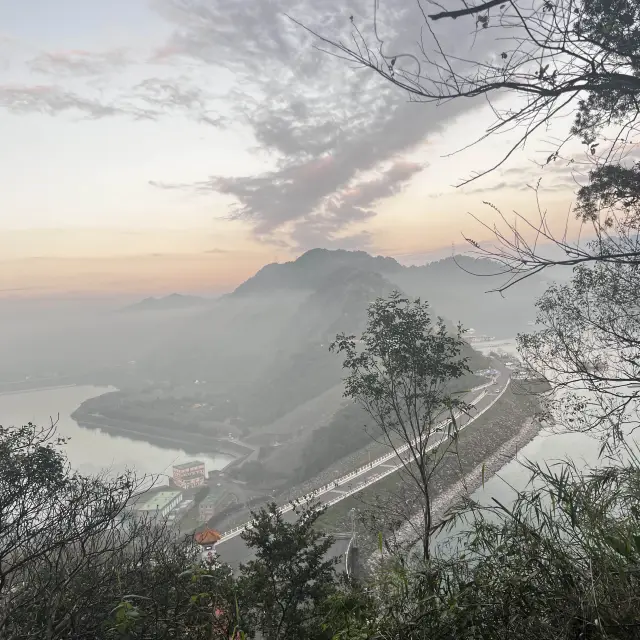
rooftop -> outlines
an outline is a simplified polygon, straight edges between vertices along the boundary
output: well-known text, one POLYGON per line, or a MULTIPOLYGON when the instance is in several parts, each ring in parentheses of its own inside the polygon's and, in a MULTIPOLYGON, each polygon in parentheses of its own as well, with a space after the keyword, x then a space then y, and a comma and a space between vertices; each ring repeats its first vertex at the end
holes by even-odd
POLYGON ((220 533, 212 529, 208 528, 204 530, 194 534, 194 539, 196 543, 201 544, 214 544, 219 541, 221 537, 220 533))
POLYGON ((215 506, 226 494, 226 490, 222 490, 218 487, 211 489, 211 491, 200 501, 200 505, 211 505, 215 506))
POLYGON ((177 497, 181 495, 181 491, 162 491, 151 496, 146 500, 138 505, 137 506, 137 510, 142 511, 155 511, 164 509, 169 504, 177 497))
POLYGON ((196 466, 204 465, 204 462, 198 460, 194 460, 192 461, 191 461, 175 465, 173 465, 174 470, 175 469, 185 469, 190 468, 196 466))

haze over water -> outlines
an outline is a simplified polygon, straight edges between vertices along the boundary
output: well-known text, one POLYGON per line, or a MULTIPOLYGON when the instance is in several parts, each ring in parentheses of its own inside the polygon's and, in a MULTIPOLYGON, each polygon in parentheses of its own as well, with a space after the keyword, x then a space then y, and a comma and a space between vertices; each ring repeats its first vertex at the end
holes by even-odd
POLYGON ((83 401, 114 390, 108 387, 76 386, 42 390, 0 394, 0 416, 5 427, 22 425, 31 422, 40 426, 46 426, 59 417, 57 424, 57 435, 69 439, 65 451, 73 468, 85 474, 95 474, 107 469, 113 473, 120 473, 127 469, 134 470, 140 475, 149 474, 153 475, 160 474, 159 484, 165 483, 171 472, 172 465, 194 459, 205 461, 207 472, 222 468, 231 461, 230 457, 222 455, 191 455, 176 449, 165 449, 146 442, 113 435, 100 431, 81 427, 71 418, 71 414, 83 401))
MULTIPOLYGON (((552 465, 570 458, 580 468, 596 467, 607 462, 598 456, 601 444, 596 438, 583 433, 559 433, 550 429, 542 429, 534 439, 519 451, 517 457, 505 463, 496 475, 486 481, 484 487, 474 492, 473 499, 481 503, 488 504, 494 497, 504 503, 512 498, 514 489, 523 490, 529 479, 529 474, 521 464, 526 461, 552 465)), ((473 345, 485 354, 492 350, 503 350, 517 357, 518 353, 515 339, 513 340, 499 340, 493 343, 482 343, 473 345)))

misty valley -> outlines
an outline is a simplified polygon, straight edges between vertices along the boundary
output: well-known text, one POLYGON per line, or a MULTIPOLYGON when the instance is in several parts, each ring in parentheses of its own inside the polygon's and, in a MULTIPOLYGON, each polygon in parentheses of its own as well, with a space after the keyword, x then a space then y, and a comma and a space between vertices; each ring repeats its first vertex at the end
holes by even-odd
MULTIPOLYGON (((441 315, 452 332, 459 321, 468 329, 463 354, 468 359, 469 373, 452 383, 452 392, 483 385, 487 378, 471 373, 491 369, 492 361, 472 346, 482 343, 485 353, 505 341, 509 345, 516 333, 529 327, 534 311, 534 300, 547 283, 535 278, 506 298, 485 295, 480 276, 496 273, 494 262, 462 256, 406 268, 393 259, 356 252, 315 249, 291 262, 267 265, 233 291, 216 299, 178 294, 119 305, 91 307, 90 301, 81 309, 57 317, 56 339, 51 342, 49 316, 46 329, 33 324, 28 332, 31 345, 45 338, 49 347, 36 355, 27 375, 7 370, 11 352, 4 359, 4 392, 70 385, 111 385, 111 389, 84 400, 70 410, 70 418, 82 428, 103 438, 108 434, 127 451, 135 442, 148 443, 144 465, 127 456, 133 470, 162 475, 155 481, 159 492, 171 477, 171 466, 162 451, 174 452, 174 465, 184 460, 204 459, 213 489, 192 488, 184 496, 198 496, 196 505, 209 498, 216 505, 204 514, 196 509, 175 522, 187 530, 207 521, 218 529, 228 527, 247 518, 249 508, 275 496, 281 501, 384 452, 375 427, 362 407, 345 398, 342 362, 328 348, 338 333, 359 334, 365 329, 369 304, 394 292, 429 301, 432 315, 441 315)), ((119 470, 124 466, 117 454, 112 454, 119 470)))
MULTIPOLYGON (((268 265, 230 294, 214 300, 190 296, 170 296, 149 307, 148 301, 118 309, 100 309, 83 318, 82 331, 77 331, 71 317, 68 330, 59 329, 55 341, 44 353, 32 350, 47 363, 34 362, 18 387, 68 383, 110 384, 119 389, 83 402, 72 415, 80 425, 192 453, 223 453, 246 461, 235 472, 238 478, 274 487, 290 479, 305 480, 305 467, 315 473, 369 442, 361 427, 367 420, 342 398, 341 363, 327 348, 338 332, 357 333, 365 327, 367 303, 396 289, 431 302, 433 313, 443 315, 452 325, 459 321, 477 333, 510 339, 533 318, 533 301, 545 283, 535 282, 505 300, 484 296, 481 280, 462 271, 452 258, 420 267, 403 267, 393 259, 370 256, 362 252, 313 250, 290 263, 268 265), (322 452, 320 460, 313 460, 319 442, 332 442, 336 450, 322 452), (38 380, 55 368, 57 374, 42 385, 38 380)), ((472 273, 494 273, 494 264, 459 256, 472 273)), ((470 350, 474 370, 484 367, 481 355, 470 350)), ((38 328, 29 335, 32 345, 38 341, 38 328)), ((14 390, 16 381, 3 384, 3 390, 14 390)), ((4 378, 10 381, 17 373, 5 371, 4 378)), ((4 357, 5 370, 11 357, 4 357)))
POLYGON ((0 2, 0 461, 0 640, 640 640, 640 0, 161 0, 0 2))

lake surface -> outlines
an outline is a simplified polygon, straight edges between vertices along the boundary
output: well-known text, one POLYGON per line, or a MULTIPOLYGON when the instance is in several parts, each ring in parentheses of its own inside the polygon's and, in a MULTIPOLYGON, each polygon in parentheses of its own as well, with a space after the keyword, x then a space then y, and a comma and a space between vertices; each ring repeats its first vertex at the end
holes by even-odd
MULTIPOLYGON (((603 464, 599 457, 601 443, 596 439, 585 434, 573 433, 559 433, 544 429, 534 439, 519 452, 517 457, 507 463, 490 479, 486 482, 484 488, 478 489, 473 495, 474 499, 484 504, 489 503, 493 497, 506 502, 514 494, 510 486, 520 490, 526 487, 530 474, 521 466, 521 461, 528 460, 535 462, 552 464, 568 459, 573 460, 578 467, 588 468, 603 464)), ((515 340, 497 340, 492 342, 474 344, 473 347, 486 354, 492 350, 502 350, 518 357, 515 340)))
POLYGON ((207 454, 191 455, 176 449, 165 449, 152 444, 81 427, 70 416, 83 401, 116 390, 108 387, 74 386, 52 389, 47 389, 5 394, 0 395, 0 424, 6 427, 22 425, 31 422, 44 427, 56 421, 59 435, 69 439, 65 451, 73 468, 85 474, 94 474, 106 470, 116 474, 128 469, 141 474, 161 474, 158 483, 162 484, 172 473, 172 465, 196 459, 204 461, 207 472, 223 468, 234 459, 228 456, 207 454))

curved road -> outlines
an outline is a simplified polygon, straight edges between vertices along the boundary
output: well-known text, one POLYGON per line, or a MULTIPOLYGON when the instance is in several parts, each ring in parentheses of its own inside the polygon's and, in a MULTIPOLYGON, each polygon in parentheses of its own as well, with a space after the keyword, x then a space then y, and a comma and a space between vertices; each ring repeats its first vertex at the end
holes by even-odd
MULTIPOLYGON (((392 451, 297 500, 298 504, 313 501, 324 505, 331 506, 368 487, 401 468, 404 464, 399 457, 409 449, 407 444, 396 451, 392 451)), ((464 415, 458 416, 459 430, 464 429, 492 406, 508 388, 510 381, 510 372, 503 369, 495 380, 472 390, 465 396, 465 400, 475 406, 476 410, 472 417, 464 415)), ((251 559, 251 553, 240 536, 241 532, 251 523, 246 523, 225 532, 216 547, 220 560, 234 567, 251 559)), ((347 553, 348 540, 337 540, 330 553, 334 555, 347 553)), ((294 521, 293 504, 289 503, 279 509, 287 521, 294 521)), ((429 445, 429 449, 435 448, 447 437, 446 432, 431 435, 433 443, 429 445)), ((445 420, 440 426, 444 427, 449 421, 445 420)))

